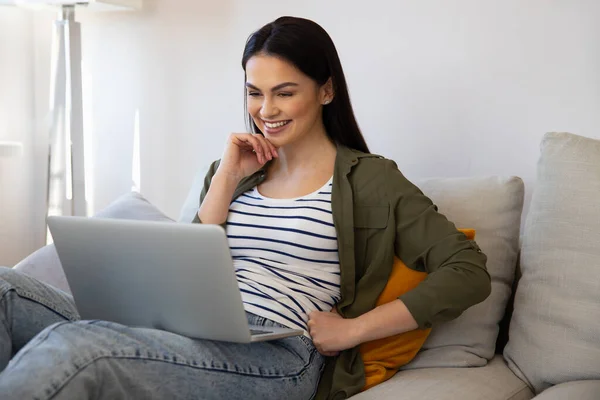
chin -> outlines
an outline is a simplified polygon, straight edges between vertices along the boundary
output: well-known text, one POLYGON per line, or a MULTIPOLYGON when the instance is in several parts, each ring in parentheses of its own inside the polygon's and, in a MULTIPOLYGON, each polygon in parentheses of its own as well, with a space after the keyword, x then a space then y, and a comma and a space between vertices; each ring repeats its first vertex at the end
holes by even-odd
POLYGON ((295 138, 294 131, 296 130, 291 130, 285 131, 278 133, 272 134, 268 132, 269 131, 265 129, 260 131, 262 132, 264 137, 268 139, 271 143, 277 147, 280 147, 293 141, 294 136, 295 138))
POLYGON ((277 136, 272 136, 268 134, 263 134, 263 136, 271 142, 274 146, 278 148, 288 143, 288 141, 285 137, 277 136))

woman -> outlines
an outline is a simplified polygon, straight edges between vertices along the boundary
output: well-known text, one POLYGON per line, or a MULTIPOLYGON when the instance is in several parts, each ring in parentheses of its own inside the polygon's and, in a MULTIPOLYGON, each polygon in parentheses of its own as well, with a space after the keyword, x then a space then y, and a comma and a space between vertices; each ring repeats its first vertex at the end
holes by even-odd
POLYGON ((303 336, 250 345, 194 340, 163 331, 128 327, 103 321, 80 321, 70 297, 35 280, 9 270, 0 271, 0 370, 0 393, 8 399, 137 398, 244 398, 271 399, 345 398, 361 390, 365 380, 357 347, 360 343, 386 337, 454 318, 489 295, 490 279, 485 267, 486 258, 474 242, 467 240, 418 189, 404 178, 393 162, 369 153, 353 114, 340 61, 330 37, 319 25, 305 19, 281 17, 250 36, 241 63, 245 71, 247 112, 253 133, 230 134, 221 160, 214 163, 206 177, 195 222, 225 226, 249 323, 257 325, 304 328, 303 336), (374 306, 389 276, 394 254, 412 268, 429 272, 428 279, 399 299, 379 307, 374 306))

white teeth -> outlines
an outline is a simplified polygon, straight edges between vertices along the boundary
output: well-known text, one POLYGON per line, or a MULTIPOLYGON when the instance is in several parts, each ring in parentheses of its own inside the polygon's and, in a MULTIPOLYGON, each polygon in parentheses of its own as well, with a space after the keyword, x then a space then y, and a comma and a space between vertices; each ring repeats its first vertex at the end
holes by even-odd
POLYGON ((283 122, 272 123, 264 122, 267 127, 272 129, 280 127, 285 125, 290 121, 281 121, 283 122))

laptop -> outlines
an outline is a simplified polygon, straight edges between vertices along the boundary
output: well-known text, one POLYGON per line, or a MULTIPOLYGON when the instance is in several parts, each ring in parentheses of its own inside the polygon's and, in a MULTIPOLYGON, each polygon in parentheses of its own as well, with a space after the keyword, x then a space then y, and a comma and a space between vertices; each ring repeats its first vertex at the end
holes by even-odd
POLYGON ((248 324, 225 232, 221 226, 213 225, 98 218, 51 216, 47 221, 76 306, 82 319, 111 321, 130 326, 153 328, 172 332, 192 338, 245 343, 271 340, 304 334, 302 330, 274 327, 252 326, 248 324))

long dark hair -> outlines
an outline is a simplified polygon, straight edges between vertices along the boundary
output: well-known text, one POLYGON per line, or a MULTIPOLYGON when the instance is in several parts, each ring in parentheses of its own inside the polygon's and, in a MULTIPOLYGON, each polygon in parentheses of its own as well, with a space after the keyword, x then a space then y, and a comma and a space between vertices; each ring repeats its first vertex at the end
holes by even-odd
MULTIPOLYGON (((321 85, 325 84, 330 77, 332 81, 334 94, 332 102, 323 107, 323 122, 328 136, 334 143, 368 153, 369 149, 357 124, 351 104, 345 78, 339 57, 333 42, 327 32, 319 24, 307 19, 285 16, 278 19, 264 26, 250 36, 247 40, 242 59, 242 66, 245 72, 247 62, 252 56, 262 53, 279 57, 286 60, 294 65, 305 74, 321 85)), ((249 113, 246 120, 252 132, 260 132, 249 113)))

